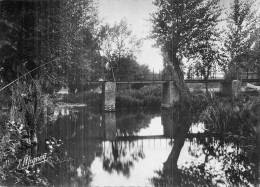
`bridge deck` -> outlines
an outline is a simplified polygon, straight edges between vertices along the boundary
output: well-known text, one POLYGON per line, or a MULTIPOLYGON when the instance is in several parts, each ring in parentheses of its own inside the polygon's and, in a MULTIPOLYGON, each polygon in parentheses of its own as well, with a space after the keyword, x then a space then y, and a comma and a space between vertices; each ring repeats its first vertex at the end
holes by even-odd
MULTIPOLYGON (((171 80, 143 80, 145 81, 139 80, 140 81, 136 80, 138 81, 88 81, 88 83, 98 84, 108 82, 116 82, 118 84, 162 84, 166 82, 173 81, 171 80)), ((227 82, 231 82, 223 79, 212 79, 208 80, 194 79, 186 79, 185 82, 188 83, 214 83, 227 82)), ((260 79, 242 79, 242 82, 246 82, 251 83, 256 82, 260 82, 260 79)))

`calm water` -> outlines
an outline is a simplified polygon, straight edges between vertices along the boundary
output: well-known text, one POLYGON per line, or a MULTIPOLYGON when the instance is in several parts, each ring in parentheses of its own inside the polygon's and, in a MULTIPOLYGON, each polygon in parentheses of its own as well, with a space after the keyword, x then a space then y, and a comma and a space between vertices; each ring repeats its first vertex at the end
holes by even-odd
MULTIPOLYGON (((63 145, 59 147, 59 154, 63 155, 64 162, 55 168, 51 167, 46 167, 46 172, 53 184, 84 186, 151 186, 162 185, 165 181, 163 170, 164 163, 168 158, 174 146, 175 124, 171 113, 164 112, 154 113, 107 113, 103 114, 91 111, 83 107, 75 107, 71 108, 60 108, 55 111, 55 122, 49 126, 47 136, 48 138, 53 137, 57 140, 62 140, 63 145)), ((197 124, 190 127, 188 137, 185 141, 178 160, 178 167, 182 173, 181 177, 183 182, 203 181, 220 186, 247 185, 254 185, 256 170, 254 169, 257 162, 253 158, 253 147, 248 140, 238 139, 232 136, 226 137, 215 135, 209 135, 203 124, 197 124)))

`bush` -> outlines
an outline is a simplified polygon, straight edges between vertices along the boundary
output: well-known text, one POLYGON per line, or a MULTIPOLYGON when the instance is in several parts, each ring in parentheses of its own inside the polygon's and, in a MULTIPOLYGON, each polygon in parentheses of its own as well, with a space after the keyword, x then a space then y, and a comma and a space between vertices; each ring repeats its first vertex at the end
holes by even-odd
POLYGON ((133 110, 139 109, 150 108, 156 109, 160 109, 161 103, 162 90, 162 86, 160 85, 148 85, 150 86, 145 86, 138 90, 133 89, 129 90, 120 91, 117 95, 116 102, 116 107, 117 109, 121 109, 125 108, 133 110))
POLYGON ((148 86, 145 86, 140 89, 140 93, 144 96, 148 96, 148 95, 157 97, 161 97, 162 95, 162 86, 160 85, 152 85, 148 86))

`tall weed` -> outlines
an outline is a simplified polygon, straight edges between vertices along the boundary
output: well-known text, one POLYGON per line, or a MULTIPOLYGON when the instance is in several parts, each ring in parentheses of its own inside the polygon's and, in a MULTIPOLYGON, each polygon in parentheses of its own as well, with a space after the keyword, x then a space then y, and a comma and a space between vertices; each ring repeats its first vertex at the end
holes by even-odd
POLYGON ((250 113, 250 108, 248 104, 248 101, 243 100, 245 99, 240 98, 236 100, 230 99, 225 99, 227 100, 216 98, 203 112, 201 118, 201 120, 205 123, 207 128, 211 131, 226 133, 231 133, 243 135, 251 135, 253 131, 253 130, 257 123, 256 119, 251 116, 250 113))

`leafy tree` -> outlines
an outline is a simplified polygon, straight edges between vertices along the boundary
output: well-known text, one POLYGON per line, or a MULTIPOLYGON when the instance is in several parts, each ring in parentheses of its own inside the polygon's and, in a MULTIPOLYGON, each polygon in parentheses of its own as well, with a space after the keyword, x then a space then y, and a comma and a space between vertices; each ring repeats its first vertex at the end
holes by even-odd
POLYGON ((115 81, 115 73, 116 69, 120 62, 122 62, 122 59, 135 58, 135 54, 139 51, 141 44, 141 40, 136 39, 129 27, 129 26, 126 21, 127 20, 122 20, 118 23, 115 23, 112 27, 108 24, 102 26, 100 33, 101 39, 100 44, 101 42, 101 53, 104 57, 106 62, 106 66, 108 70, 112 72, 112 75, 115 81))
MULTIPOLYGON (((250 61, 248 63, 250 68, 254 70, 256 70, 257 74, 257 78, 260 79, 260 27, 258 28, 257 29, 255 33, 256 35, 255 39, 256 39, 255 41, 253 50, 251 52, 250 57, 250 61)), ((259 82, 258 84, 260 84, 259 82)))
POLYGON ((251 53, 254 47, 255 42, 257 38, 257 29, 259 21, 259 17, 256 13, 256 9, 254 9, 255 1, 234 0, 234 1, 231 7, 231 11, 228 16, 227 21, 228 23, 226 31, 225 47, 224 50, 228 52, 229 60, 224 64, 226 67, 225 72, 226 70, 227 77, 234 78, 241 78, 242 74, 248 67, 250 65, 251 53))
POLYGON ((157 45, 161 47, 163 53, 166 53, 169 59, 169 64, 172 68, 174 73, 173 78, 180 93, 181 97, 185 98, 190 94, 187 87, 185 84, 183 75, 182 71, 180 67, 180 63, 183 57, 189 58, 193 51, 196 46, 195 44, 199 41, 201 35, 216 25, 221 12, 218 0, 212 0, 208 1, 200 0, 157 0, 153 3, 157 6, 157 11, 153 14, 151 20, 153 24, 152 38, 155 38, 157 42, 157 45))
POLYGON ((117 78, 117 80, 132 80, 141 79, 141 80, 146 78, 145 76, 150 73, 149 68, 149 67, 145 65, 141 65, 137 63, 136 59, 133 57, 129 56, 127 57, 121 58, 116 69, 115 74, 117 78))
POLYGON ((199 40, 196 45, 198 46, 194 49, 194 53, 195 61, 194 66, 195 72, 199 75, 201 75, 206 82, 206 93, 208 93, 208 84, 207 80, 208 80, 210 75, 212 74, 215 69, 216 65, 220 62, 222 58, 221 53, 219 53, 219 49, 217 42, 217 38, 219 37, 219 33, 213 28, 209 30, 201 36, 200 40, 199 40))
POLYGON ((1 78, 9 87, 12 93, 12 97, 11 120, 18 121, 28 126, 30 130, 30 135, 32 142, 36 142, 36 129, 40 126, 43 115, 43 108, 45 104, 46 95, 44 94, 53 83, 59 81, 68 84, 85 78, 84 73, 90 71, 90 64, 94 60, 91 54, 95 54, 95 48, 92 48, 94 42, 88 42, 93 41, 94 26, 96 23, 95 9, 92 5, 92 1, 75 1, 67 0, 65 1, 39 1, 35 2, 29 1, 1 1, 0 12, 1 36, 0 40, 1 58, 0 62, 1 78), (77 73, 71 74, 77 71, 77 73))
POLYGON ((42 49, 40 58, 45 61, 48 61, 54 58, 56 63, 56 69, 51 66, 54 77, 53 78, 61 84, 68 85, 72 91, 77 87, 74 85, 80 85, 84 83, 89 79, 89 75, 94 71, 92 65, 99 61, 100 54, 99 56, 97 37, 98 28, 97 11, 92 1, 79 1, 67 0, 57 2, 53 1, 52 5, 48 5, 44 8, 48 10, 48 13, 43 12, 40 20, 42 23, 38 26, 43 36, 41 37, 42 41, 41 46, 42 49))

